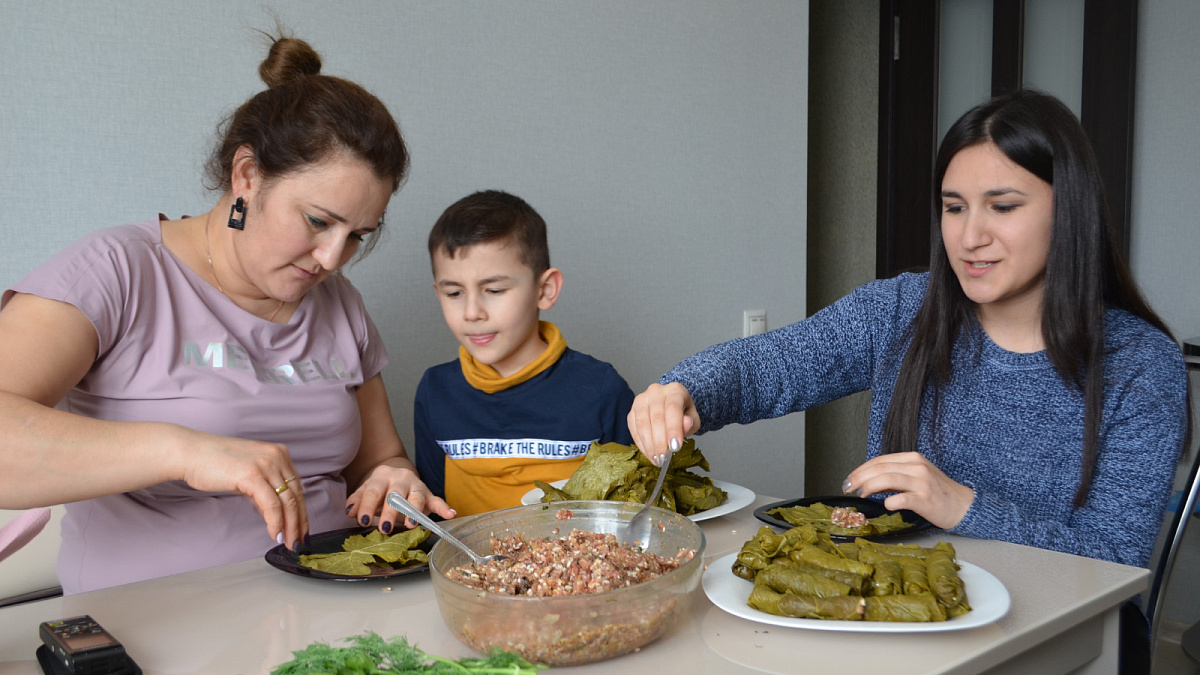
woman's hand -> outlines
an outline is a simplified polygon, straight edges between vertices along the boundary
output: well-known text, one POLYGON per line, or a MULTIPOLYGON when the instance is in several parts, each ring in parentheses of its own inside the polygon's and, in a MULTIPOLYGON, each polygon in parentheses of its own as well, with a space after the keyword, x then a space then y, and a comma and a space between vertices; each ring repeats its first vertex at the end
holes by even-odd
POLYGON ((881 455, 864 463, 850 473, 842 487, 844 493, 855 493, 865 497, 877 493, 896 492, 884 500, 885 507, 892 511, 904 509, 916 512, 935 526, 944 529, 954 528, 962 519, 974 501, 974 490, 951 479, 919 453, 907 452, 881 455))
MULTIPOLYGON (((456 513, 443 499, 434 495, 420 479, 409 461, 403 458, 394 458, 377 466, 347 499, 347 514, 362 526, 370 525, 375 515, 379 516, 378 529, 385 534, 393 533, 395 523, 401 514, 386 504, 386 496, 391 492, 397 492, 419 510, 425 513, 435 513, 446 519, 455 517, 456 513)), ((405 527, 412 528, 418 524, 405 517, 405 527)))
POLYGON ((210 492, 238 492, 250 499, 264 519, 270 536, 293 550, 308 536, 309 528, 302 484, 285 445, 227 437, 182 428, 184 436, 180 446, 184 464, 180 476, 194 489, 210 492))
POLYGON ((690 394, 682 384, 672 383, 665 385, 655 383, 635 397, 628 418, 628 426, 634 442, 645 456, 657 465, 656 459, 667 451, 670 440, 676 440, 680 446, 684 439, 699 430, 701 421, 690 394))
MULTIPOLYGON (((357 394, 362 424, 362 441, 357 456, 342 473, 348 485, 355 488, 347 500, 346 513, 358 524, 367 527, 378 514, 378 529, 385 534, 392 534, 399 512, 386 505, 386 497, 391 492, 397 492, 422 513, 435 513, 445 518, 453 518, 456 514, 443 499, 434 495, 419 477, 415 466, 409 459, 394 425, 382 377, 377 374, 362 385, 357 394)), ((406 518, 405 525, 409 528, 416 527, 416 522, 406 518)))

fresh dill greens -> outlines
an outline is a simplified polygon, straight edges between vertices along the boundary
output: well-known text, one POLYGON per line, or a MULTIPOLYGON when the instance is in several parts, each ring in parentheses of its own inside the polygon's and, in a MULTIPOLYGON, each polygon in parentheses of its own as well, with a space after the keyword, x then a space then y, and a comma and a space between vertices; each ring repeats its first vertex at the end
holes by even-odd
POLYGON ((352 646, 334 647, 322 642, 312 643, 305 650, 293 652, 294 660, 280 665, 272 671, 272 675, 531 675, 547 666, 531 664, 518 655, 493 648, 486 658, 468 657, 457 661, 428 654, 409 644, 405 636, 397 636, 386 640, 374 632, 369 631, 361 635, 348 638, 352 646))

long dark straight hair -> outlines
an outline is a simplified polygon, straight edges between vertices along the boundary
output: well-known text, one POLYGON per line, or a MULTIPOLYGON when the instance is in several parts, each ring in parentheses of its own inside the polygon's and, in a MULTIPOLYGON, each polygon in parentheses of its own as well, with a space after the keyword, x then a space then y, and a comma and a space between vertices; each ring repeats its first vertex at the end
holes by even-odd
POLYGON ((950 265, 941 236, 941 184, 951 159, 964 148, 990 142, 1011 160, 1053 187, 1053 220, 1045 273, 1041 328, 1047 354, 1063 382, 1083 393, 1085 405, 1081 479, 1073 501, 1076 507, 1084 506, 1094 474, 1103 403, 1104 373, 1104 320, 1106 308, 1119 308, 1134 314, 1170 336, 1170 331, 1143 298, 1118 247, 1094 153, 1077 119, 1065 105, 1051 95, 1025 90, 991 99, 967 112, 946 132, 935 162, 930 272, 926 297, 910 329, 912 340, 902 364, 883 430, 882 447, 884 454, 918 449, 921 406, 925 391, 931 391, 935 425, 930 440, 934 443, 942 387, 951 380, 953 346, 965 330, 972 334, 976 328, 975 305, 966 297, 950 265))

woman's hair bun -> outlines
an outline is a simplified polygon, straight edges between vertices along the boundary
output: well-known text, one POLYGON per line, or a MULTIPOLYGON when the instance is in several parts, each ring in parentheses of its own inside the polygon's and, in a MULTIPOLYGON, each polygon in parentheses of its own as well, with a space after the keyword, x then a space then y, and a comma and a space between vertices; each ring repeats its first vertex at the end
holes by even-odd
POLYGON ((322 63, 319 54, 306 42, 297 38, 283 37, 274 41, 265 60, 259 65, 259 75, 269 88, 273 88, 295 79, 319 74, 322 63))

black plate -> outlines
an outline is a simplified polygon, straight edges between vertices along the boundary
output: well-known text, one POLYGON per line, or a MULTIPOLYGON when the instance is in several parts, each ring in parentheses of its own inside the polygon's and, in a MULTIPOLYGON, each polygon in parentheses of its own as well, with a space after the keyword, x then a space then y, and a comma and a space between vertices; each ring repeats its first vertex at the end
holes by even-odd
MULTIPOLYGON (((753 512, 756 518, 775 527, 789 530, 794 526, 782 519, 768 514, 767 512, 779 508, 798 506, 809 506, 816 503, 822 503, 832 507, 853 507, 866 516, 872 518, 893 513, 884 507, 880 501, 864 498, 848 496, 829 496, 797 499, 776 502, 759 507, 753 512)), ((930 527, 930 523, 913 511, 902 510, 898 512, 909 527, 887 533, 867 536, 830 534, 831 539, 835 541, 848 542, 861 538, 876 540, 908 535, 930 527)))
MULTIPOLYGON (((334 574, 302 566, 299 561, 299 555, 282 545, 277 545, 266 553, 264 557, 267 563, 285 572, 314 579, 344 581, 363 581, 392 578, 409 574, 428 571, 428 563, 420 563, 386 572, 378 572, 363 576, 334 574)), ((366 527, 330 531, 311 535, 308 545, 300 547, 300 552, 304 554, 335 553, 343 550, 342 545, 346 538, 353 535, 365 535, 376 528, 366 527)), ((431 533, 429 537, 416 547, 428 554, 438 539, 436 534, 431 533)))

